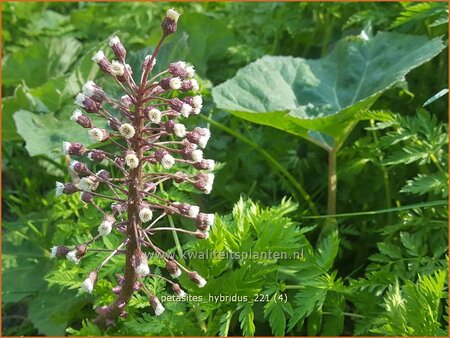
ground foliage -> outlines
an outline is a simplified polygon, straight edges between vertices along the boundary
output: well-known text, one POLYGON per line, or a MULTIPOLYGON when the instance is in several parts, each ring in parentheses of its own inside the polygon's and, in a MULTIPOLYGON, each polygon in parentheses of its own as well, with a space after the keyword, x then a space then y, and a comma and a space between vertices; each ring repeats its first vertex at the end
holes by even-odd
MULTIPOLYGON (((114 276, 123 263, 119 256, 106 266, 92 296, 78 291, 82 281, 98 260, 89 256, 78 266, 49 259, 49 248, 58 243, 74 244, 88 239, 99 222, 97 213, 83 205, 76 196, 54 197, 54 181, 67 179, 67 164, 59 151, 62 140, 88 141, 68 119, 73 108, 73 97, 89 78, 106 85, 90 59, 94 51, 105 47, 108 36, 116 32, 129 49, 131 63, 138 63, 158 39, 159 23, 168 3, 12 3, 2 4, 3 75, 2 80, 3 194, 2 251, 2 335, 11 335, 259 335, 448 335, 448 254, 447 223, 448 173, 447 77, 447 4, 439 3, 171 3, 183 13, 178 32, 161 53, 161 64, 182 57, 195 64, 206 103, 203 119, 214 132, 208 152, 220 162, 212 197, 202 198, 182 188, 167 188, 165 195, 197 204, 216 214, 216 222, 208 241, 193 241, 180 235, 181 247, 177 249, 170 233, 157 244, 169 251, 186 253, 272 251, 286 252, 288 259, 255 259, 231 258, 187 259, 187 263, 209 281, 204 289, 196 289, 184 276, 180 281, 189 294, 203 298, 202 302, 165 302, 167 312, 155 318, 146 297, 134 295, 127 318, 119 321, 115 327, 103 332, 91 323, 95 306, 111 303, 114 276), (316 129, 310 120, 303 121, 297 136, 287 122, 281 126, 275 114, 264 121, 249 119, 210 95, 220 91, 220 85, 251 63, 260 64, 267 60, 324 60, 332 69, 334 61, 326 56, 342 49, 343 41, 358 43, 362 31, 370 37, 384 32, 402 45, 409 39, 419 39, 425 54, 428 41, 440 45, 421 61, 397 75, 375 67, 370 73, 373 82, 389 75, 389 84, 372 91, 364 86, 371 104, 355 107, 341 120, 327 120, 316 129), (331 140, 313 130, 332 130, 342 141, 338 157, 337 230, 321 237, 320 233, 328 217, 318 217, 304 200, 301 189, 308 193, 319 215, 326 215, 327 187, 327 158, 322 146, 331 140), (238 295, 238 299, 215 300, 209 296, 238 295), (349 132, 342 138, 337 130, 342 126, 349 132)), ((251 97, 253 106, 293 108, 278 100, 286 93, 269 79, 260 79, 264 94, 251 97)), ((160 295, 170 294, 159 278, 148 287, 160 295)), ((113 249, 119 242, 119 236, 108 236, 102 245, 113 249)), ((318 93, 309 92, 313 104, 318 93)), ((305 80, 298 71, 297 81, 305 80)), ((157 259, 153 264, 164 267, 157 259)))

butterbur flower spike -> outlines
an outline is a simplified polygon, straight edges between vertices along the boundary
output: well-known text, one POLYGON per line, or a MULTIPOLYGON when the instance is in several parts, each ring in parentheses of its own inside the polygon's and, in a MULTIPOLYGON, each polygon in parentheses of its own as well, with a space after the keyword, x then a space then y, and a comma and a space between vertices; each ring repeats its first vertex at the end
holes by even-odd
POLYGON ((116 255, 125 254, 125 266, 116 286, 111 289, 117 298, 112 304, 96 309, 98 316, 94 323, 104 327, 114 324, 117 318, 126 316, 126 308, 134 292, 145 292, 157 317, 166 311, 157 296, 150 293, 146 285, 148 279, 159 277, 152 274, 147 255, 152 252, 166 262, 165 278, 171 285, 174 293, 183 299, 186 295, 179 284, 170 281, 185 274, 199 287, 204 287, 208 282, 196 272, 188 269, 153 243, 153 238, 168 228, 164 224, 166 215, 177 215, 189 220, 192 231, 174 228, 201 240, 208 239, 215 215, 202 212, 198 206, 172 200, 158 191, 159 187, 176 183, 189 184, 206 194, 211 192, 214 179, 214 160, 204 158, 203 150, 206 146, 210 137, 209 129, 198 126, 190 129, 185 120, 200 112, 203 106, 203 99, 198 93, 199 85, 195 78, 195 67, 181 60, 171 62, 165 71, 153 72, 160 48, 167 36, 175 33, 180 14, 169 8, 161 24, 163 34, 153 53, 142 60, 141 71, 134 68, 134 73, 142 73, 139 83, 133 76, 133 69, 127 64, 127 50, 118 36, 110 36, 109 45, 115 57, 110 61, 102 50, 95 53, 92 59, 109 79, 123 91, 116 99, 91 80, 87 81, 75 99, 76 108, 69 118, 82 127, 97 148, 88 148, 82 144, 67 141, 63 143, 63 152, 72 159, 69 169, 75 180, 71 183, 56 182, 55 191, 56 196, 78 193, 87 208, 94 208, 101 213, 101 220, 92 227, 93 233, 89 241, 72 246, 55 246, 51 248, 50 257, 63 258, 76 264, 83 264, 83 256, 94 254, 103 255, 102 251, 96 250, 89 251, 89 246, 107 236, 116 236, 122 239, 120 245, 102 258, 97 267, 81 283, 81 288, 88 293, 92 292, 98 279, 102 277, 102 268, 116 255), (108 149, 97 149, 108 144, 108 149), (105 203, 97 203, 102 198, 105 203))

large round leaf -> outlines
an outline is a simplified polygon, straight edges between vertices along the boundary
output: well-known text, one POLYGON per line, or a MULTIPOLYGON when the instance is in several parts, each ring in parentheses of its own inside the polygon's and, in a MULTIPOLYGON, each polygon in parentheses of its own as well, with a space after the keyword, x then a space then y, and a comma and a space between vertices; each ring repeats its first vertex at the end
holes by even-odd
POLYGON ((369 37, 365 34, 345 38, 339 42, 329 55, 319 60, 311 60, 300 58, 276 56, 266 56, 239 70, 235 77, 214 88, 212 94, 217 107, 228 111, 240 117, 253 122, 271 126, 304 137, 326 148, 339 144, 353 127, 355 113, 369 108, 381 93, 400 80, 411 70, 429 60, 440 52, 445 47, 439 38, 431 40, 425 37, 382 32, 373 37, 369 37))

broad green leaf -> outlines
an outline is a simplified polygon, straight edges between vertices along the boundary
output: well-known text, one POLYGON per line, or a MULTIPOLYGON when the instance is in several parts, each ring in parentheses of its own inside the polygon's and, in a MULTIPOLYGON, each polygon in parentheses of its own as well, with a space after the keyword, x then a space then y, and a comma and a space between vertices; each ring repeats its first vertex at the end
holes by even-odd
POLYGON ((189 53, 187 56, 189 61, 193 64, 200 75, 204 76, 207 70, 207 62, 216 58, 224 58, 227 52, 228 47, 233 43, 234 39, 233 35, 230 30, 224 22, 203 14, 197 13, 184 16, 180 22, 179 31, 185 31, 188 36, 189 53))
POLYGON ((12 55, 5 57, 2 61, 3 74, 2 79, 4 85, 16 85, 24 82, 30 87, 36 87, 41 85, 50 79, 63 75, 75 61, 78 54, 81 49, 81 45, 76 39, 69 37, 55 38, 42 40, 12 55))
POLYGON ((50 157, 54 157, 61 156, 61 146, 63 141, 80 142, 86 145, 93 143, 88 139, 86 131, 81 128, 76 124, 69 120, 61 121, 57 119, 51 114, 39 115, 26 110, 19 110, 14 114, 14 118, 18 132, 26 142, 26 148, 31 156, 44 154, 50 157))
POLYGON ((408 72, 437 55, 445 47, 439 37, 430 41, 427 37, 381 32, 374 37, 347 37, 339 41, 336 46, 328 56, 318 60, 312 60, 283 56, 266 56, 239 70, 235 77, 214 88, 212 92, 213 98, 218 108, 226 110, 244 119, 257 123, 274 127, 308 139, 327 149, 335 145, 340 145, 356 123, 355 114, 368 109, 385 90, 403 79, 408 72))

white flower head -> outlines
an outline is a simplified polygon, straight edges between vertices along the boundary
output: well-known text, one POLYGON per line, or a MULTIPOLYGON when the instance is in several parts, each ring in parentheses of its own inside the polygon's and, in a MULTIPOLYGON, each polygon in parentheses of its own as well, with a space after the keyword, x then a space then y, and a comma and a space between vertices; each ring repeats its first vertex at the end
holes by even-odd
POLYGON ((180 16, 180 13, 179 13, 172 8, 166 11, 166 17, 173 21, 177 22, 180 16))
POLYGON ((111 47, 115 45, 120 43, 120 39, 117 36, 113 35, 109 40, 109 46, 111 47))
POLYGON ((210 194, 211 190, 212 190, 213 184, 215 178, 214 174, 210 173, 208 174, 207 175, 207 182, 205 186, 204 191, 206 194, 210 194))
POLYGON ((174 273, 172 273, 169 275, 173 278, 178 278, 182 274, 181 270, 177 267, 177 268, 174 273))
POLYGON ((112 75, 117 76, 123 76, 125 71, 125 66, 121 63, 115 60, 113 60, 111 64, 111 71, 112 75))
POLYGON ((207 283, 207 282, 203 277, 199 276, 198 275, 198 280, 197 284, 199 288, 203 288, 207 283))
POLYGON ((172 155, 168 154, 165 154, 161 160, 161 162, 162 166, 166 169, 168 169, 172 168, 175 163, 175 160, 172 155))
POLYGON ((150 110, 148 113, 148 117, 149 119, 152 123, 159 124, 161 121, 161 115, 162 117, 161 111, 155 108, 151 109, 150 110))
POLYGON ((195 218, 196 218, 199 213, 200 209, 198 206, 191 206, 189 209, 188 213, 190 217, 195 218))
POLYGON ((126 139, 128 139, 132 138, 135 134, 135 130, 134 128, 131 124, 127 123, 123 123, 119 128, 119 133, 126 139))
POLYGON ((101 50, 100 50, 92 57, 92 61, 96 62, 94 63, 99 63, 101 60, 105 58, 105 55, 103 51, 101 50))
POLYGON ((141 276, 147 276, 150 272, 150 270, 147 262, 141 262, 136 268, 135 270, 138 275, 141 276))
POLYGON ((83 115, 81 111, 82 110, 76 109, 75 109, 70 118, 70 120, 75 121, 77 121, 79 117, 83 115))
POLYGON ((67 155, 69 154, 69 151, 71 144, 70 142, 63 142, 63 147, 62 145, 63 153, 67 155))
POLYGON ((90 97, 95 94, 94 93, 96 84, 92 81, 87 81, 83 86, 82 88, 83 94, 90 97))
POLYGON ((195 115, 196 115, 200 114, 201 110, 202 107, 198 108, 194 108, 192 113, 195 115))
POLYGON ((185 136, 186 134, 186 129, 184 125, 180 123, 178 123, 174 125, 174 133, 176 136, 181 138, 185 136))
POLYGON ((175 62, 176 65, 182 69, 185 69, 186 67, 186 62, 182 61, 179 61, 175 62))
POLYGON ((192 111, 193 110, 192 106, 191 106, 188 104, 184 103, 181 108, 180 112, 182 115, 183 116, 187 118, 192 111))
POLYGON ((207 214, 206 219, 206 224, 209 226, 213 225, 215 220, 215 215, 213 214, 207 214))
POLYGON ((83 102, 85 101, 86 97, 86 95, 82 93, 78 93, 76 97, 74 103, 79 106, 82 107, 84 106, 83 102))
POLYGON ((203 103, 203 101, 202 97, 203 96, 197 95, 192 98, 192 104, 194 108, 201 108, 203 103))
MULTIPOLYGON (((195 70, 193 66, 189 66, 185 68, 185 69, 187 73, 187 78, 193 78, 195 75, 195 70)), ((190 81, 195 81, 194 79, 190 81)), ((193 90, 197 90, 199 89, 195 89, 193 90)), ((198 88, 198 85, 197 86, 198 88)))
POLYGON ((125 158, 126 165, 132 169, 137 168, 139 164, 139 161, 135 153, 128 153, 125 158))
POLYGON ((64 190, 65 186, 64 184, 60 182, 56 182, 55 195, 55 196, 59 196, 62 195, 64 190))
POLYGON ((72 250, 67 253, 66 258, 71 262, 77 264, 79 264, 80 260, 77 256, 77 252, 76 250, 72 250))
POLYGON ((170 79, 169 84, 171 89, 176 90, 180 89, 182 84, 181 79, 178 77, 174 77, 170 79))
POLYGON ((207 165, 207 169, 210 170, 214 170, 215 166, 215 161, 211 159, 206 159, 205 161, 207 165))
POLYGON ((86 278, 82 284, 81 288, 88 293, 92 293, 94 286, 94 285, 91 279, 89 277, 87 278, 86 278))
POLYGON ((103 141, 105 135, 104 134, 102 130, 98 128, 93 128, 88 131, 88 134, 90 138, 93 142, 99 142, 103 141))
POLYGON ((82 177, 80 181, 78 186, 80 190, 87 192, 91 192, 95 187, 95 183, 90 179, 87 177, 82 177))
POLYGON ((191 155, 194 162, 201 162, 203 159, 203 151, 198 149, 199 150, 194 150, 191 155))
POLYGON ((211 135, 210 130, 206 128, 202 128, 202 133, 200 138, 198 142, 198 144, 201 148, 205 148, 208 142, 211 135))
POLYGON ((183 290, 180 290, 178 294, 179 297, 184 299, 185 298, 187 297, 187 293, 183 290))
POLYGON ((145 207, 146 208, 142 208, 139 212, 139 216, 141 220, 141 221, 145 223, 149 221, 153 218, 153 214, 151 210, 149 208, 145 207))
POLYGON ((99 226, 98 229, 99 234, 103 237, 106 236, 110 234, 112 230, 112 226, 113 224, 112 222, 108 220, 104 220, 99 226))
POLYGON ((51 258, 55 258, 57 253, 58 248, 57 246, 53 246, 51 249, 51 253, 50 256, 51 258))

